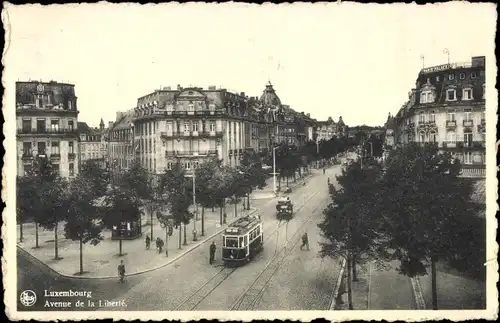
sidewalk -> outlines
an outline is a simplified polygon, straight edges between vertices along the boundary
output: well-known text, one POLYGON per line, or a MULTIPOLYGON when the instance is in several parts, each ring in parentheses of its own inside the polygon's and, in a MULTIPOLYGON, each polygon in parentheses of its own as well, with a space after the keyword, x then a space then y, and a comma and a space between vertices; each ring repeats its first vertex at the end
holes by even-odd
MULTIPOLYGON (((229 224, 235 220, 233 204, 227 206, 227 224, 221 226, 218 207, 212 213, 210 209, 205 209, 205 236, 201 237, 201 213, 195 227, 198 232, 198 241, 194 242, 192 233, 193 229, 193 222, 187 226, 187 245, 181 245, 182 249, 178 249, 179 230, 175 230, 170 238, 165 242, 165 230, 160 227, 158 221, 154 218, 153 231, 154 235, 150 250, 145 250, 145 235, 151 235, 151 228, 148 222, 148 217, 143 217, 142 237, 132 240, 122 240, 122 247, 123 256, 118 256, 119 250, 119 240, 111 240, 111 232, 107 230, 102 232, 104 239, 96 247, 88 243, 83 245, 83 263, 84 275, 79 275, 79 242, 69 240, 64 238, 64 224, 60 222, 58 232, 59 236, 58 247, 59 260, 54 260, 54 232, 39 229, 39 242, 40 248, 35 249, 35 227, 33 223, 25 224, 23 230, 23 242, 17 245, 23 249, 55 271, 64 276, 69 276, 81 278, 117 278, 117 266, 122 259, 126 267, 135 269, 126 273, 132 275, 153 270, 166 265, 203 244, 206 240, 222 231, 229 224), (154 240, 157 236, 163 239, 169 252, 168 258, 164 248, 161 254, 156 250, 154 240)), ((238 206, 238 216, 254 213, 257 209, 241 212, 241 206, 238 206)), ((184 228, 181 236, 184 242, 184 228)))
MULTIPOLYGON (((358 281, 352 281, 352 301, 354 310, 409 310, 416 309, 415 295, 413 291, 412 284, 409 278, 399 274, 396 270, 397 262, 392 262, 387 264, 387 268, 378 268, 374 263, 368 263, 357 266, 357 275, 358 281)), ((335 306, 335 310, 348 310, 347 288, 343 283, 340 291, 344 291, 342 298, 343 304, 335 306)), ((347 278, 346 271, 344 274, 344 282, 347 278)))
MULTIPOLYGON (((271 177, 266 180, 267 185, 261 190, 257 189, 252 192, 250 196, 250 200, 257 200, 273 198, 275 197, 273 190, 273 177, 271 177)), ((312 173, 302 174, 302 178, 299 177, 297 172, 297 181, 294 183, 293 179, 289 180, 289 186, 292 190, 302 184, 313 176, 315 174, 311 172, 312 173)), ((286 181, 281 180, 281 189, 283 190, 286 185, 286 181)), ((278 188, 278 179, 276 179, 276 188, 278 188)), ((284 193, 278 191, 278 196, 284 193)))

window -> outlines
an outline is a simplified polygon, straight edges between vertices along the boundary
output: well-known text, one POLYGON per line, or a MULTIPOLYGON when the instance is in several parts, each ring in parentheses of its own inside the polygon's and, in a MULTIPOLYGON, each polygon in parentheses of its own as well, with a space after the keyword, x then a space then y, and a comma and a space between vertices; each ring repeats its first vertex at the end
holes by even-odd
POLYGON ((72 103, 69 99, 68 104, 68 109, 71 110, 72 110, 72 103))
POLYGON ((38 154, 42 154, 42 155, 46 153, 46 143, 44 142, 38 142, 37 144, 37 148, 38 154))
POLYGON ((430 138, 430 142, 431 142, 435 143, 437 140, 436 141, 437 137, 435 132, 431 132, 429 136, 430 138))
POLYGON ((460 79, 463 80, 465 79, 465 73, 460 73, 460 79))
POLYGON ((51 131, 57 132, 59 129, 59 120, 51 120, 51 131))
POLYGON ((74 128, 73 120, 68 120, 68 128, 71 132, 74 128))
POLYGON ((74 163, 69 163, 69 176, 74 176, 74 163))
POLYGON ((69 153, 72 154, 74 153, 74 144, 71 140, 68 144, 69 148, 68 146, 69 150, 69 153))
POLYGON ((425 142, 425 133, 421 132, 419 135, 420 141, 421 142, 425 142))
POLYGON ((482 85, 483 91, 482 99, 485 99, 485 84, 482 85))
POLYGON ((40 132, 45 132, 46 130, 46 126, 45 119, 38 119, 37 122, 37 131, 40 132))
POLYGON ((436 76, 436 82, 440 82, 440 76, 436 76))
POLYGON ((59 155, 60 153, 60 151, 59 142, 55 141, 52 141, 51 144, 51 155, 59 155))
POLYGON ((166 125, 166 132, 171 133, 173 129, 173 125, 172 122, 167 122, 166 125))
POLYGON ((429 122, 431 123, 435 123, 435 116, 434 112, 430 112, 432 113, 429 115, 429 122))
POLYGON ((27 133, 31 132, 31 120, 29 119, 23 119, 22 122, 22 132, 27 133))
POLYGON ((188 107, 188 111, 190 112, 194 112, 194 104, 189 104, 188 107))
POLYGON ((168 169, 166 170, 171 170, 173 165, 173 163, 171 162, 167 162, 166 168, 168 169))
POLYGON ((462 100, 471 100, 473 99, 472 94, 473 93, 471 88, 465 88, 464 87, 463 92, 462 100))
POLYGON ((199 162, 198 161, 194 161, 193 164, 193 168, 196 169, 198 168, 199 164, 199 162))
POLYGON ((184 132, 189 132, 190 126, 189 122, 185 122, 184 125, 184 132))
POLYGON ((449 80, 454 80, 454 74, 449 74, 448 77, 449 80))
POLYGON ((187 161, 185 162, 184 163, 184 167, 186 170, 190 170, 191 168, 191 162, 187 161))
POLYGON ((465 132, 464 135, 464 145, 469 146, 473 145, 472 144, 472 133, 470 132, 465 132))
POLYGON ((472 72, 471 74, 471 78, 474 79, 478 76, 477 75, 476 72, 472 72))
POLYGON ((464 120, 467 121, 472 121, 472 112, 469 110, 465 110, 464 113, 464 120))
POLYGON ((434 102, 433 93, 430 91, 425 91, 421 93, 421 100, 420 98, 421 103, 430 103, 434 102))
POLYGON ((419 117, 419 123, 424 123, 425 121, 425 116, 423 112, 420 112, 419 117))
POLYGON ((464 161, 463 159, 464 164, 472 164, 472 153, 470 152, 464 152, 464 161))
POLYGON ((452 113, 448 113, 447 116, 447 121, 455 121, 455 113, 451 112, 452 113))
POLYGON ((453 132, 448 132, 447 137, 447 141, 451 143, 455 143, 456 141, 456 136, 455 132, 451 131, 453 132))
POLYGON ((195 123, 192 124, 192 131, 194 132, 198 132, 198 128, 199 124, 195 122, 195 123))
POLYGON ((456 90, 454 89, 450 89, 446 90, 446 100, 449 101, 455 101, 456 99, 456 90))
POLYGON ((31 149, 32 145, 31 142, 23 142, 23 155, 28 156, 32 154, 31 149))
POLYGON ((60 165, 58 163, 54 163, 53 165, 52 163, 52 169, 55 174, 59 174, 60 170, 60 165))

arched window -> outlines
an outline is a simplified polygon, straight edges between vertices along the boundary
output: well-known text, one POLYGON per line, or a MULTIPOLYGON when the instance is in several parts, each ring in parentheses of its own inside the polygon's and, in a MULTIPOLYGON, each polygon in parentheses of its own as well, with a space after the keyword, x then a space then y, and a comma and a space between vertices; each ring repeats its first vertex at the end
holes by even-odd
POLYGON ((437 142, 437 135, 435 131, 431 131, 429 135, 429 139, 430 139, 429 141, 433 143, 437 142))

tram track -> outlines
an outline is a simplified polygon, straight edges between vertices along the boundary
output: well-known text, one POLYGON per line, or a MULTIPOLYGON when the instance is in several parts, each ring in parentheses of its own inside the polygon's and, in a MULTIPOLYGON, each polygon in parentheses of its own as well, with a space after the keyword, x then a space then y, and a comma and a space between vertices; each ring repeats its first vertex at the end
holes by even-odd
MULTIPOLYGON (((211 295, 213 291, 231 276, 239 267, 231 268, 224 266, 221 270, 220 270, 180 304, 175 309, 175 311, 194 311, 198 305, 211 295)), ((293 213, 297 213, 310 203, 310 201, 320 192, 314 192, 304 197, 305 202, 300 205, 293 213)), ((263 240, 263 245, 276 234, 279 234, 279 231, 284 224, 279 225, 263 240)), ((278 245, 279 239, 278 237, 276 248, 270 260, 266 266, 265 271, 269 264, 273 263, 277 256, 286 246, 278 251, 278 245)), ((301 224, 303 225, 309 222, 313 218, 310 216, 301 224)), ((263 213, 259 211, 258 216, 262 215, 263 213)), ((298 230, 297 230, 292 237, 297 234, 298 230)), ((316 207, 313 212, 317 209, 319 207, 316 207)), ((299 218, 293 218, 292 220, 299 218)))
MULTIPOLYGON (((300 230, 296 230, 290 239, 286 242, 284 247, 278 252, 275 251, 275 254, 257 277, 247 289, 231 304, 230 309, 232 311, 250 310, 254 309, 259 300, 261 299, 265 290, 269 283, 276 273, 281 267, 285 260, 291 253, 299 242, 300 240, 297 236, 300 230), (291 241, 292 244, 289 248, 288 246, 291 241)), ((313 209, 310 216, 307 217, 302 223, 302 227, 310 223, 315 218, 314 213, 321 207, 321 203, 313 209)))

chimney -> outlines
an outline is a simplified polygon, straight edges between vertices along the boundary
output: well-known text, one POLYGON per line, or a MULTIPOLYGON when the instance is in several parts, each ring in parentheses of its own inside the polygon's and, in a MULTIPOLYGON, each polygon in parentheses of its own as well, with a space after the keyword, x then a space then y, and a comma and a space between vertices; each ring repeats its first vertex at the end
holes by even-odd
POLYGON ((164 87, 163 90, 170 91, 171 89, 171 88, 169 85, 168 87, 164 87))
POLYGON ((216 90, 216 86, 211 85, 211 86, 208 87, 208 91, 209 90, 213 91, 216 90))
POLYGON ((108 126, 108 127, 110 130, 113 126, 114 122, 113 121, 109 121, 108 126))
POLYGON ((179 83, 177 86, 177 90, 181 91, 182 89, 181 85, 179 83))
POLYGON ((245 92, 241 92, 240 95, 244 97, 245 96, 245 92))
POLYGON ((310 117, 310 113, 308 113, 305 115, 309 118, 310 117))
POLYGON ((485 56, 476 56, 471 58, 471 63, 472 67, 476 67, 485 66, 485 56))

